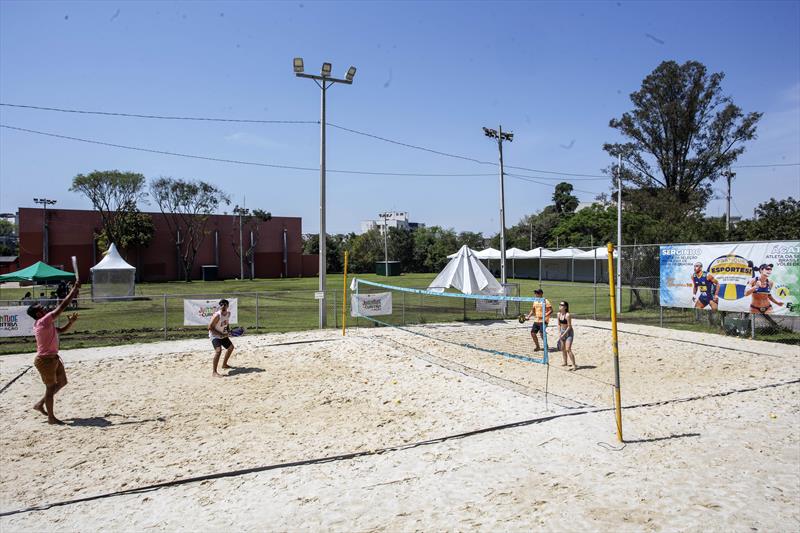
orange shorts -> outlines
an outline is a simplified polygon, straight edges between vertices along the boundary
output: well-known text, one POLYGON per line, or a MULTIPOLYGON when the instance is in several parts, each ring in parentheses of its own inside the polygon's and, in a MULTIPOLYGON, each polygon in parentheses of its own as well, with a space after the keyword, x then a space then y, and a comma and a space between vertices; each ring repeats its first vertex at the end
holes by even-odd
POLYGON ((66 384, 67 380, 66 374, 63 362, 59 356, 45 356, 37 355, 34 360, 34 365, 38 370, 42 380, 45 385, 66 384))

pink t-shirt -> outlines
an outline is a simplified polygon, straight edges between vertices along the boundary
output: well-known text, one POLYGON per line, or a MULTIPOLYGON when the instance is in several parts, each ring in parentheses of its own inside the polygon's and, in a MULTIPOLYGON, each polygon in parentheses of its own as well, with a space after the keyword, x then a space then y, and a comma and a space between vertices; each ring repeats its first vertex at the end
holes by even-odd
POLYGON ((50 312, 36 321, 33 328, 37 346, 37 355, 45 356, 58 354, 59 346, 59 337, 56 329, 54 312, 50 312))

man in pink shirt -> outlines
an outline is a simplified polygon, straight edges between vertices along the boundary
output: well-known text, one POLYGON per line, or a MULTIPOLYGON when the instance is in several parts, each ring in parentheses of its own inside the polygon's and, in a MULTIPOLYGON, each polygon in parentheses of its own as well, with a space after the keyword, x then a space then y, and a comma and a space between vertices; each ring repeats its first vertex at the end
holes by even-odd
POLYGON ((59 304, 55 309, 49 312, 40 304, 35 304, 28 307, 27 314, 36 320, 33 328, 37 346, 37 354, 34 360, 34 365, 37 369, 46 388, 45 396, 32 407, 47 416, 49 424, 62 424, 64 423, 55 417, 53 407, 55 394, 68 383, 63 362, 58 354, 59 346, 59 333, 66 332, 77 319, 79 314, 75 313, 69 316, 67 324, 61 327, 56 327, 56 320, 78 293, 80 283, 77 279, 75 285, 66 297, 59 304))

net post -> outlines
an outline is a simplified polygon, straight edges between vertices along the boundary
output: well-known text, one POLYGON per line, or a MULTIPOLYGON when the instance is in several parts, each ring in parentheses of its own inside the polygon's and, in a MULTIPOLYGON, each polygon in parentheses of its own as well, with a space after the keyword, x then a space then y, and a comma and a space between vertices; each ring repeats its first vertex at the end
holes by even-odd
POLYGON ((344 251, 344 261, 343 284, 342 313, 342 335, 345 336, 346 334, 346 312, 347 290, 347 284, 348 262, 348 251, 344 251))
POLYGON ((620 384, 619 361, 619 354, 617 328, 616 301, 616 294, 614 281, 614 266, 613 261, 614 245, 611 243, 607 243, 609 271, 609 288, 611 320, 613 358, 615 377, 614 394, 617 434, 618 440, 624 443, 622 429, 621 397, 620 384))

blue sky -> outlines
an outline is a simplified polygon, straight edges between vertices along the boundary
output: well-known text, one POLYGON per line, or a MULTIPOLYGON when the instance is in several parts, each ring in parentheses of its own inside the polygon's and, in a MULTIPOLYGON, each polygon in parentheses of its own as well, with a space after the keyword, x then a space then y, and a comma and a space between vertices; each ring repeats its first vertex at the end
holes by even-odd
MULTIPOLYGON (((712 71, 726 72, 723 88, 745 112, 763 111, 756 141, 749 143, 739 165, 800 164, 800 2, 306 2, 85 2, 0 2, 0 99, 3 103, 127 113, 268 120, 318 121, 320 92, 312 81, 293 77, 291 57, 304 56, 306 71, 316 73, 323 61, 332 61, 335 75, 342 76, 350 64, 359 68, 353 86, 334 86, 328 93, 328 122, 398 141, 495 163, 498 147, 483 135, 480 127, 501 125, 516 135, 504 152, 506 164, 549 172, 515 171, 542 183, 506 177, 506 225, 550 203, 554 184, 570 180, 582 202, 610 189, 608 178, 568 177, 565 173, 596 175, 611 162, 601 144, 620 140, 607 121, 632 108, 628 96, 662 60, 700 60, 712 71)), ((229 193, 235 202, 283 216, 302 216, 304 232, 319 231, 319 173, 188 159, 70 141, 1 128, 0 133, 0 212, 33 206, 32 197, 54 198, 62 208, 91 208, 87 200, 68 190, 73 175, 106 169, 134 170, 150 178, 162 176, 210 181, 229 193)), ((499 230, 499 187, 496 167, 432 154, 328 128, 328 169, 418 174, 398 176, 328 173, 328 233, 358 231, 360 222, 386 210, 408 211, 413 221, 491 235, 499 230), (435 177, 429 174, 485 174, 435 177)), ((153 120, 46 112, 2 106, 0 120, 4 125, 117 144, 212 157, 312 168, 320 165, 318 124, 252 124, 153 120)), ((800 197, 800 165, 735 169, 733 214, 751 217, 755 206, 771 198, 800 197)), ((724 214, 723 183, 717 183, 720 198, 709 203, 708 214, 724 214)))

